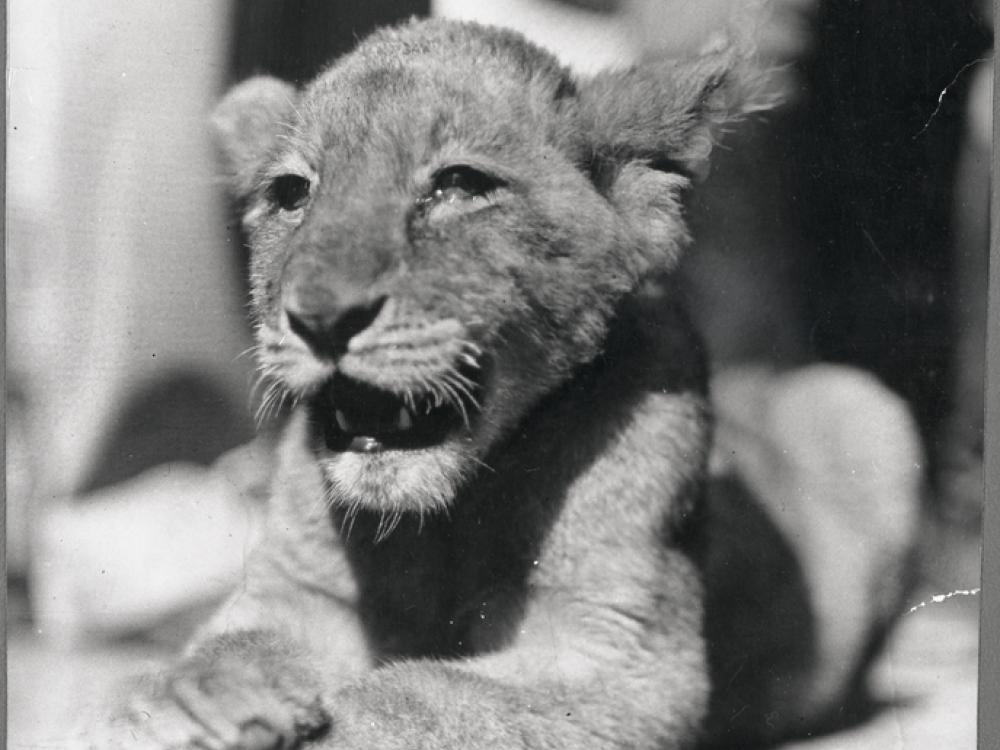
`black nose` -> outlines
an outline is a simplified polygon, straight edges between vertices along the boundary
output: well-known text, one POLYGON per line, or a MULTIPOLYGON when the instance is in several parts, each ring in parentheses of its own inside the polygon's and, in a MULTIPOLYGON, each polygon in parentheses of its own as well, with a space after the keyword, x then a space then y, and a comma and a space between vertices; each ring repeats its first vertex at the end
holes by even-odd
POLYGON ((328 308, 318 312, 300 308, 292 303, 286 303, 285 311, 291 330, 302 339, 318 354, 335 358, 342 356, 347 351, 347 345, 351 338, 369 327, 378 314, 387 299, 383 296, 376 299, 363 302, 359 301, 332 309, 328 308))

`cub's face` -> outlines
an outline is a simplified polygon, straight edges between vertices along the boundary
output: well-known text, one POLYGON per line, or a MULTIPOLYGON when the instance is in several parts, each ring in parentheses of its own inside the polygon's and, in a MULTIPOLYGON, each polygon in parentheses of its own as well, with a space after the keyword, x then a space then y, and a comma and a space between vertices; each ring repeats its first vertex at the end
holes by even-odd
POLYGON ((379 33, 300 92, 270 78, 251 79, 232 91, 215 114, 252 249, 252 293, 261 367, 276 389, 309 411, 314 449, 335 502, 390 512, 444 507, 493 446, 513 429, 541 397, 598 354, 617 305, 648 274, 671 265, 684 238, 677 197, 708 150, 709 99, 718 89, 723 69, 717 61, 661 81, 669 102, 653 97, 643 105, 651 81, 634 71, 577 85, 549 56, 510 33, 473 26, 426 22, 379 33))

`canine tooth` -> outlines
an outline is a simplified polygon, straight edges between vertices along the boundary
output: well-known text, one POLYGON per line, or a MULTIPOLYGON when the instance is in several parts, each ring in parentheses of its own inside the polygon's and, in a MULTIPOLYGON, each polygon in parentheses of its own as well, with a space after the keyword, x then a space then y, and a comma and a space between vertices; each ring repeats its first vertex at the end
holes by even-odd
POLYGON ((413 425, 413 421, 408 409, 405 407, 401 407, 397 417, 397 429, 403 431, 411 429, 413 425))
POLYGON ((350 424, 348 420, 344 414, 341 410, 335 410, 335 419, 339 428, 345 432, 350 432, 350 424))

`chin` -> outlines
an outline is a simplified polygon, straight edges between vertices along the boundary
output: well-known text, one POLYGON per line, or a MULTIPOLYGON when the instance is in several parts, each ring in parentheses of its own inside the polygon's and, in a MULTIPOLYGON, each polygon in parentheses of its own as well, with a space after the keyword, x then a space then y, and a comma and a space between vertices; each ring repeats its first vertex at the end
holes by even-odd
POLYGON ((475 464, 461 438, 452 438, 434 446, 408 449, 379 448, 371 450, 350 450, 335 452, 321 446, 318 451, 318 459, 328 486, 330 502, 349 511, 366 510, 388 514, 414 513, 419 514, 447 509, 475 464))

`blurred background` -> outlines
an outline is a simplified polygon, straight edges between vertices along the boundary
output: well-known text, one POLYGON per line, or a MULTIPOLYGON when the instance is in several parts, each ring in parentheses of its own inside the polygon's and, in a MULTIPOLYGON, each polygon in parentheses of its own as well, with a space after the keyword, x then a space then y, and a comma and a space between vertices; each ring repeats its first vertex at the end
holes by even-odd
MULTIPOLYGON (((719 374, 750 367, 781 374, 819 362, 848 365, 871 375, 909 406, 922 447, 917 606, 929 595, 977 589, 980 547, 989 175, 992 134, 992 16, 989 2, 758 0, 270 0, 159 3, 152 0, 12 0, 8 3, 6 491, 12 747, 36 743, 79 695, 80 680, 110 680, 185 639, 193 622, 238 581, 242 556, 255 537, 268 476, 270 426, 254 439, 254 366, 245 307, 245 254, 235 215, 222 194, 207 121, 214 103, 228 85, 262 71, 302 84, 376 26, 432 14, 504 24, 523 30, 583 74, 659 51, 694 52, 735 24, 753 35, 786 104, 728 138, 689 214, 697 241, 682 269, 684 287, 719 374)), ((941 741, 941 714, 916 713, 913 744, 888 744, 878 727, 857 729, 857 747, 972 747, 975 704, 975 602, 958 593, 932 622, 920 606, 897 650, 897 674, 906 674, 960 734, 941 741), (943 654, 927 647, 941 631, 955 647, 943 654)))

